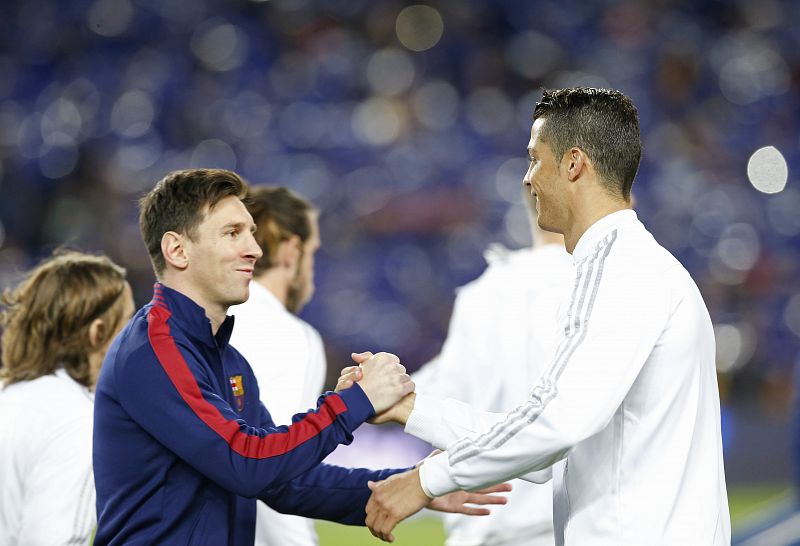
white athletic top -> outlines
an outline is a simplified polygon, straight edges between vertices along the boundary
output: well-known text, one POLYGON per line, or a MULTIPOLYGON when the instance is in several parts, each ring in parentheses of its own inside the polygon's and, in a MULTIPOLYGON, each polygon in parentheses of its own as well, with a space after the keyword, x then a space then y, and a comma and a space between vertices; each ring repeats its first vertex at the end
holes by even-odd
POLYGON ((93 395, 88 389, 75 381, 62 369, 53 374, 0 388, 0 543, 4 546, 30 546, 87 545, 96 524, 95 493, 92 467, 93 395))
MULTIPOLYGON (((572 260, 562 244, 551 244, 533 249, 529 248, 487 257, 491 264, 479 278, 458 290, 447 336, 440 354, 413 376, 417 391, 438 399, 453 398, 469 403, 475 409, 493 412, 511 411, 518 401, 527 397, 531 385, 536 383, 555 350, 558 308, 573 280, 572 260)), ((491 516, 477 517, 455 514, 444 514, 448 546, 492 546, 504 544, 524 544, 528 546, 553 546, 552 508, 553 496, 551 483, 537 484, 516 480, 505 506, 492 507, 491 516)))
POLYGON ((710 317, 696 285, 681 264, 654 240, 630 209, 606 216, 590 227, 575 247, 576 280, 563 315, 560 341, 552 363, 525 401, 508 414, 481 413, 453 400, 441 402, 420 395, 405 430, 436 445, 447 445, 447 452, 428 459, 421 468, 422 485, 436 496, 462 488, 473 489, 526 474, 531 479, 547 479, 545 469, 566 458, 554 474, 554 522, 557 544, 602 546, 729 545, 730 527, 721 444, 719 397, 716 379, 714 338, 710 317))
MULTIPOLYGON (((260 397, 276 424, 290 424, 292 416, 316 406, 316 401, 322 390, 326 371, 326 361, 322 341, 317 331, 306 322, 289 312, 269 290, 255 281, 250 283, 250 298, 243 304, 231 307, 229 313, 236 317, 230 342, 250 363, 258 382, 260 397)), ((259 501, 257 511, 255 546, 310 546, 319 544, 312 520, 292 515, 281 514, 259 501)))

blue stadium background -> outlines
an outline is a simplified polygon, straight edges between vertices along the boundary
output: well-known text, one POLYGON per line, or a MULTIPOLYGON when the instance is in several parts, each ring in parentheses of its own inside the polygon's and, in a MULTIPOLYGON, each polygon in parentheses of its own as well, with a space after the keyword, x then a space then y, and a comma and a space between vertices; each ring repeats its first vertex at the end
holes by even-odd
POLYGON ((148 300, 153 276, 137 228, 136 199, 171 169, 206 166, 234 169, 255 184, 287 185, 320 207, 323 241, 317 268, 317 295, 303 314, 324 336, 333 375, 352 350, 377 349, 398 353, 412 370, 437 353, 445 334, 455 287, 476 277, 484 266, 481 253, 492 241, 519 248, 530 240, 519 191, 532 110, 542 88, 588 85, 619 88, 635 99, 641 117, 644 157, 634 189, 640 219, 688 268, 700 286, 715 321, 724 409, 727 474, 731 483, 787 482, 791 477, 793 372, 800 358, 800 189, 796 172, 800 159, 800 3, 788 0, 490 1, 371 2, 366 0, 192 0, 26 0, 0 3, 0 286, 5 286, 60 244, 106 253, 128 269, 138 305, 148 300), (784 190, 769 194, 757 191, 747 176, 748 160, 762 147, 774 146, 788 163, 788 181, 784 190))

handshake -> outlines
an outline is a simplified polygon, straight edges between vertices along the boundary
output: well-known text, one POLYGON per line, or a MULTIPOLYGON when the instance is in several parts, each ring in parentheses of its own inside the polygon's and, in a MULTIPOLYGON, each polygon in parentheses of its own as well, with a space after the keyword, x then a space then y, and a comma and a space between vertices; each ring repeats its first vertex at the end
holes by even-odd
POLYGON ((382 352, 374 355, 370 352, 358 353, 353 353, 351 357, 357 365, 344 368, 341 372, 335 391, 337 392, 349 388, 357 382, 370 401, 376 414, 369 422, 373 424, 379 424, 391 421, 395 421, 404 424, 413 406, 413 402, 415 385, 396 355, 382 352))
MULTIPOLYGON (((372 493, 366 507, 366 525, 374 536, 386 542, 394 542, 393 528, 401 521, 424 507, 439 511, 480 516, 489 514, 489 510, 478 505, 492 505, 505 504, 506 498, 496 494, 511 491, 511 484, 504 483, 474 492, 458 491, 431 499, 422 488, 419 472, 421 462, 412 469, 392 476, 380 482, 367 482, 372 493)), ((353 353, 351 357, 357 365, 344 368, 341 372, 335 391, 339 392, 358 383, 371 402, 376 414, 369 422, 375 425, 391 421, 405 425, 414 406, 415 398, 415 386, 398 357, 392 354, 363 352, 359 354, 353 353)))

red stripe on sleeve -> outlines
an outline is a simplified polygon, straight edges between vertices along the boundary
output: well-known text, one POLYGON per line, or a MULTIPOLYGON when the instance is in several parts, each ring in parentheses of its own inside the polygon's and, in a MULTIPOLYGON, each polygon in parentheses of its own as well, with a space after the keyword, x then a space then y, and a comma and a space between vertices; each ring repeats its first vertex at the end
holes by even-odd
POLYGON ((287 432, 271 433, 262 438, 256 435, 250 435, 240 429, 239 423, 225 418, 216 407, 204 398, 194 377, 173 339, 167 321, 171 314, 168 309, 158 306, 152 306, 148 314, 148 336, 157 358, 181 397, 198 417, 207 425, 224 439, 235 452, 245 457, 261 459, 284 454, 317 435, 334 421, 337 415, 347 411, 347 407, 338 395, 329 395, 316 413, 309 413, 301 420, 290 425, 287 432))

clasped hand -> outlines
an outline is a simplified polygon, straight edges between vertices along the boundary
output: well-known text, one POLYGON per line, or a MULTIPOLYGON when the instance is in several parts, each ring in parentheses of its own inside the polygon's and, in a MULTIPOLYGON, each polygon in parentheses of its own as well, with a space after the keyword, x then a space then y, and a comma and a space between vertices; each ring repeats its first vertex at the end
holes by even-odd
POLYGON ((360 365, 343 369, 335 390, 337 392, 350 387, 357 382, 369 399, 376 414, 380 414, 391 408, 401 399, 414 391, 414 384, 398 357, 389 353, 378 353, 374 355, 371 353, 352 354, 352 359, 360 365))
POLYGON ((420 485, 419 470, 415 469, 394 475, 380 482, 367 482, 372 492, 366 507, 366 525, 374 536, 386 542, 394 542, 393 528, 400 522, 425 507, 438 511, 481 516, 489 514, 491 510, 469 505, 501 505, 506 503, 506 497, 492 494, 511 491, 511 485, 507 483, 500 484, 475 492, 458 491, 432 499, 427 496, 420 485))

